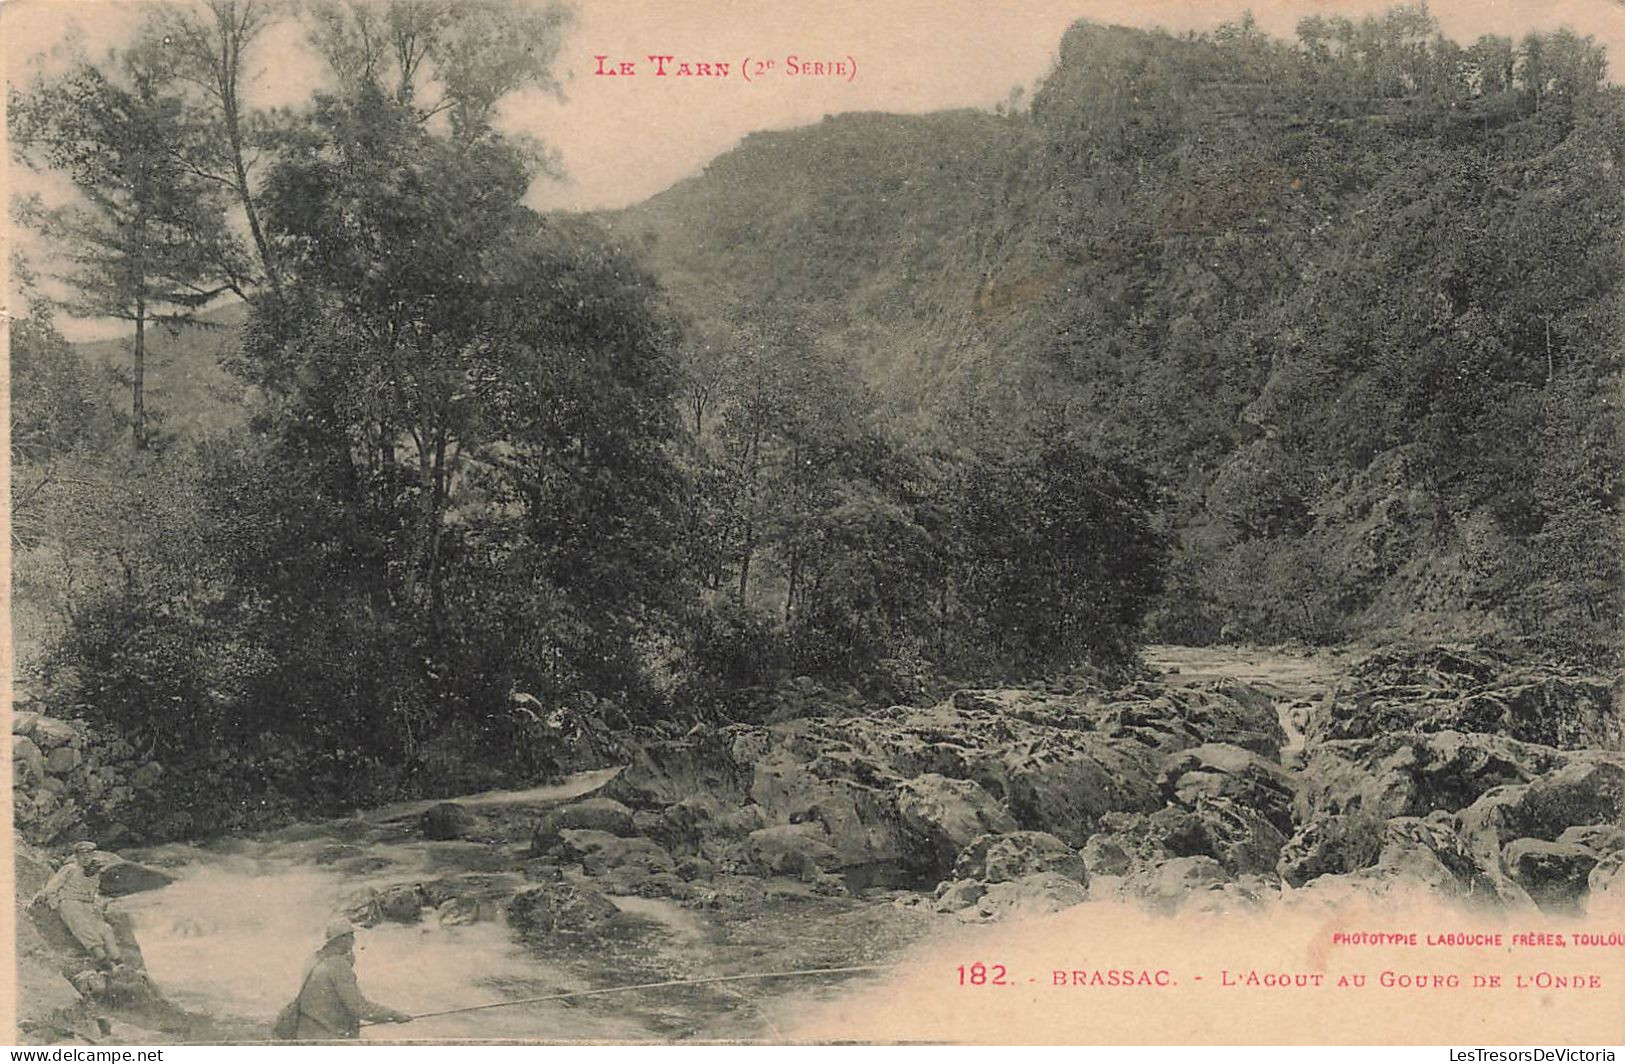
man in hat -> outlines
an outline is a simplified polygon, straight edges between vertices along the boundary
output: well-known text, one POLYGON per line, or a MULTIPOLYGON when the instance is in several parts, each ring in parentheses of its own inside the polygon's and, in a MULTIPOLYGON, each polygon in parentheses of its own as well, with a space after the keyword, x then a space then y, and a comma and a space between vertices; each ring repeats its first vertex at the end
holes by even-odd
POLYGON ((106 903, 99 895, 102 868, 101 857, 94 842, 80 841, 72 845, 72 856, 49 880, 37 897, 58 914, 73 936, 101 968, 110 969, 122 963, 122 955, 114 931, 102 914, 106 903))
POLYGON ((355 926, 341 916, 327 925, 324 945, 317 953, 296 1000, 298 1019, 294 1036, 296 1040, 325 1041, 358 1038, 361 1021, 404 1023, 412 1019, 411 1015, 372 1002, 361 994, 354 969, 355 926))

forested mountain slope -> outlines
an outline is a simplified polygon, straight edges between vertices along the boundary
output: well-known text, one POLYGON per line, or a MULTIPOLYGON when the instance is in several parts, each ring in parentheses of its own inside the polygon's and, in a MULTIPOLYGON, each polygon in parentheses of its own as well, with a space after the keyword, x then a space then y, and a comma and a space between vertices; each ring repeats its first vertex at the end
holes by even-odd
MULTIPOLYGON (((1158 636, 1186 641, 1414 635, 1530 638, 1573 653, 1603 652, 1618 642, 1617 429, 1622 133, 1619 89, 1606 85, 1601 50, 1567 33, 1462 46, 1439 37, 1424 12, 1402 8, 1365 23, 1308 19, 1293 43, 1266 38, 1247 23, 1197 38, 1080 23, 1067 34, 1056 66, 1024 113, 835 116, 807 129, 753 135, 698 176, 607 221, 643 249, 693 332, 724 346, 753 315, 797 320, 824 358, 867 383, 874 422, 920 446, 948 447, 1046 420, 1150 471, 1164 487, 1178 551, 1154 623, 1158 636)), ((705 379, 708 344, 690 344, 691 378, 705 379)))

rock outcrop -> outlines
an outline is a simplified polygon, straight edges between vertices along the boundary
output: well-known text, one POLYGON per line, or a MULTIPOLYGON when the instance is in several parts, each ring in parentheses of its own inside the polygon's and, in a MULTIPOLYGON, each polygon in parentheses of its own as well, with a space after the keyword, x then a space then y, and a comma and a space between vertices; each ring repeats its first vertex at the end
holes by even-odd
POLYGON ((1384 650, 1361 661, 1311 715, 1294 814, 1297 826, 1276 867, 1286 884, 1330 891, 1353 885, 1379 892, 1407 882, 1443 895, 1554 909, 1576 908, 1609 878, 1595 875, 1620 848, 1625 756, 1620 753, 1619 681, 1559 668, 1518 663, 1498 654, 1453 646, 1418 650, 1384 650))
POLYGON ((12 717, 13 806, 15 830, 23 840, 43 847, 91 836, 104 846, 128 845, 134 837, 127 819, 138 795, 154 786, 162 774, 162 767, 121 740, 107 738, 83 722, 71 722, 20 708, 12 717))
POLYGON ((1381 651, 1356 662, 1317 695, 1299 689, 1279 702, 1238 682, 1134 683, 1121 688, 968 690, 934 706, 804 716, 765 725, 707 727, 643 748, 601 799, 554 811, 537 826, 532 852, 574 865, 608 890, 645 890, 727 873, 797 879, 823 891, 874 881, 874 868, 937 886, 916 902, 967 919, 987 919, 1095 896, 1129 897, 1159 908, 1255 906, 1284 889, 1383 892, 1405 885, 1495 903, 1572 907, 1596 890, 1617 890, 1625 759, 1605 751, 1619 736, 1615 681, 1462 648, 1381 651))

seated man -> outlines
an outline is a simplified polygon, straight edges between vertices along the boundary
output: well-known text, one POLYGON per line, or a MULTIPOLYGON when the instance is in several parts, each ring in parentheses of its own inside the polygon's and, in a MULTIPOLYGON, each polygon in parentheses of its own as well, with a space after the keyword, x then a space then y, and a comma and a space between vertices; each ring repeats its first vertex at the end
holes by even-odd
POLYGON ((72 844, 73 857, 55 873, 37 897, 58 914, 73 936, 101 968, 110 969, 119 965, 123 958, 113 929, 104 918, 105 901, 100 898, 101 857, 94 842, 83 841, 72 844))

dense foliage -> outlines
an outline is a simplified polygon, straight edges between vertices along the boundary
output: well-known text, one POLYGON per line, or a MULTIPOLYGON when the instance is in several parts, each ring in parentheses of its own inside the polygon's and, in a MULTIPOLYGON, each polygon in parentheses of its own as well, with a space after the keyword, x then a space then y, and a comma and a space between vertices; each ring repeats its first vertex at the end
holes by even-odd
MULTIPOLYGON (((536 778, 615 731, 931 696, 943 685, 1131 669, 1141 640, 1324 640, 1412 634, 1505 638, 1576 659, 1606 657, 1618 640, 1620 93, 1603 83, 1600 50, 1565 33, 1458 47, 1408 8, 1363 23, 1309 19, 1291 44, 1243 24, 1191 38, 1078 25, 1028 112, 895 119, 867 114, 750 140, 703 176, 615 218, 539 216, 523 202, 547 155, 493 128, 499 101, 518 86, 548 86, 561 12, 520 16, 501 4, 323 5, 308 29, 335 76, 304 108, 258 116, 240 102, 236 65, 272 16, 248 0, 212 0, 209 18, 168 10, 149 29, 186 45, 142 72, 178 183, 207 181, 236 203, 212 245, 217 287, 243 296, 219 408, 122 445, 107 388, 56 334, 44 302, 15 326, 14 487, 25 611, 55 613, 26 654, 44 703, 163 763, 163 780, 107 815, 163 836, 227 830, 295 813, 536 778), (520 28, 546 43, 520 54, 506 45, 520 28)), ((123 89, 78 67, 66 83, 21 96, 36 149, 123 89)), ((202 258, 186 281, 213 293, 202 258)))
POLYGON ((997 423, 1016 442, 1056 415, 1080 444, 1143 469, 1167 489, 1174 552, 1147 634, 1172 642, 1426 638, 1499 640, 1571 659, 1613 659, 1620 643, 1618 370, 1624 111, 1597 44, 1564 31, 1461 45, 1442 37, 1424 10, 1402 7, 1376 19, 1306 19, 1295 42, 1268 38, 1248 22, 1188 36, 1077 24, 1028 111, 1005 115, 843 116, 803 130, 757 135, 697 177, 615 220, 644 239, 676 302, 701 323, 718 320, 719 291, 735 302, 777 301, 816 325, 823 351, 876 389, 888 436, 959 449, 971 424, 997 423), (794 195, 782 195, 766 174, 793 173, 794 195))

